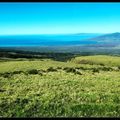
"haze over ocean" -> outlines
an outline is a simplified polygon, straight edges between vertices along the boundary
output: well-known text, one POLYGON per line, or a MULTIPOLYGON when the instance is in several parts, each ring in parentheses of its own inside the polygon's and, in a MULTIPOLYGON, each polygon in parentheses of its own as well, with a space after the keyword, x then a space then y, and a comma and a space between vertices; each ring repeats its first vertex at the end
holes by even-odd
POLYGON ((0 46, 2 47, 6 46, 7 47, 24 46, 51 46, 66 45, 77 45, 90 44, 94 44, 97 42, 95 41, 85 40, 92 37, 98 36, 100 34, 93 34, 77 35, 73 34, 75 35, 18 35, 8 36, 10 35, 6 36, 0 36, 0 46))

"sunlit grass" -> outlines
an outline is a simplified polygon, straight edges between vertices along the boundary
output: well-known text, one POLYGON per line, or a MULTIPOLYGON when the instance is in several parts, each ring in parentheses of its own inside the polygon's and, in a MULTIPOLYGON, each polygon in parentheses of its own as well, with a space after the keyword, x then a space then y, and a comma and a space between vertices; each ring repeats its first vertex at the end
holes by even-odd
MULTIPOLYGON (((120 117, 120 70, 118 69, 108 70, 104 71, 104 69, 99 70, 99 72, 93 71, 93 68, 97 68, 102 67, 100 68, 107 67, 107 59, 105 62, 106 56, 97 56, 93 58, 97 61, 99 57, 99 62, 104 61, 105 66, 98 65, 80 64, 73 61, 71 62, 61 62, 49 60, 41 61, 42 60, 30 61, 12 61, 0 63, 0 73, 4 73, 0 75, 0 116, 7 117, 63 117, 61 116, 68 117, 100 117, 98 116, 105 117, 120 117), (63 68, 73 68, 77 71, 81 72, 83 74, 77 74, 73 71, 68 72, 63 68), (24 72, 18 73, 11 73, 14 71, 18 71, 20 70, 24 72), (8 77, 3 76, 6 72, 10 72, 9 73, 8 77), (34 71, 30 73, 29 70, 33 70, 35 68, 38 72, 34 71), (52 70, 53 67, 56 71, 52 70), (38 74, 40 70, 41 74, 38 74)), ((109 64, 109 67, 114 68, 113 63, 114 60, 114 65, 119 65, 119 62, 112 57, 111 59, 110 56, 111 64, 109 64)), ((120 59, 118 56, 116 59, 120 59)), ((83 56, 79 58, 84 58, 83 56)))

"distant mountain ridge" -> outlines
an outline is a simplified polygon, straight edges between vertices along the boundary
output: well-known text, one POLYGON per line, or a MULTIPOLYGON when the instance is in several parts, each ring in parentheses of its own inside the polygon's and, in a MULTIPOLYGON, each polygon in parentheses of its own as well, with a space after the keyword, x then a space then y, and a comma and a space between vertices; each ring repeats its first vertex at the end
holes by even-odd
POLYGON ((8 47, 12 46, 16 47, 21 46, 71 46, 82 45, 92 47, 92 46, 95 47, 95 46, 98 47, 115 47, 119 45, 120 47, 120 33, 118 32, 114 33, 107 34, 93 33, 80 33, 72 34, 56 35, 22 35, 4 36, 0 36, 0 47, 8 47))
POLYGON ((107 34, 99 36, 92 38, 89 39, 91 40, 95 40, 103 42, 107 42, 105 41, 110 42, 115 40, 116 41, 120 41, 120 33, 118 32, 115 33, 107 34))
POLYGON ((105 54, 116 55, 120 55, 120 33, 118 32, 114 33, 106 34, 96 34, 98 35, 92 34, 84 33, 65 35, 59 35, 53 36, 55 35, 41 36, 37 35, 25 36, 9 36, 5 37, 0 36, 0 48, 8 49, 7 48, 7 46, 9 50, 12 49, 23 51, 41 52, 45 53, 49 52, 56 53, 73 53, 85 55, 92 54, 105 54))

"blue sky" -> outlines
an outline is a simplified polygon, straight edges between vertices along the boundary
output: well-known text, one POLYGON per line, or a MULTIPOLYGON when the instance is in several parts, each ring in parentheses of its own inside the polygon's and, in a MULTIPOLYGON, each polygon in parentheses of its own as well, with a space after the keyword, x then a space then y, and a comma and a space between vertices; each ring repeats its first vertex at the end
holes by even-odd
POLYGON ((57 3, 59 2, 53 3, 54 2, 49 3, 45 2, 46 3, 0 3, 0 35, 22 34, 51 34, 82 33, 105 33, 120 32, 120 3, 76 3, 78 2, 72 3, 57 3))

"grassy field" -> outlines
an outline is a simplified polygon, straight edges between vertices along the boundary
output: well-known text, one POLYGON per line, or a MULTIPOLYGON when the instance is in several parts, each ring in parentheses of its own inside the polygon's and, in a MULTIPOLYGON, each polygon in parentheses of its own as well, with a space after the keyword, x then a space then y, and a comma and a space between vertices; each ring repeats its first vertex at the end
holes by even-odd
POLYGON ((97 55, 95 56, 80 56, 66 62, 55 61, 48 59, 22 60, 16 61, 9 60, 11 61, 0 61, 0 116, 3 117, 120 117, 120 57, 106 56, 97 55))

